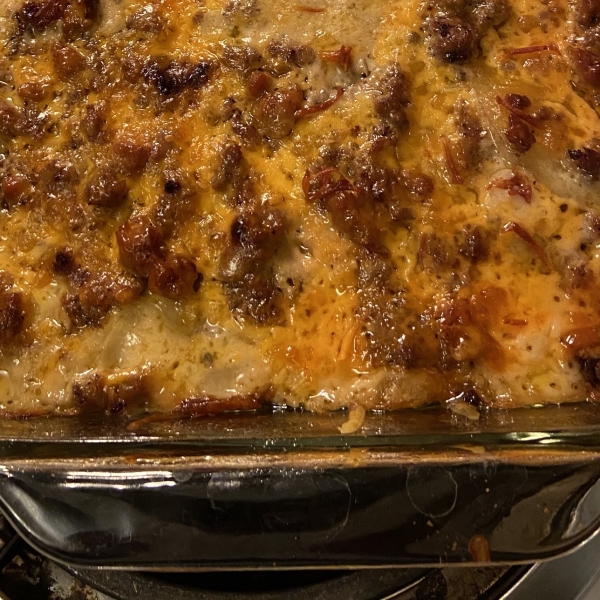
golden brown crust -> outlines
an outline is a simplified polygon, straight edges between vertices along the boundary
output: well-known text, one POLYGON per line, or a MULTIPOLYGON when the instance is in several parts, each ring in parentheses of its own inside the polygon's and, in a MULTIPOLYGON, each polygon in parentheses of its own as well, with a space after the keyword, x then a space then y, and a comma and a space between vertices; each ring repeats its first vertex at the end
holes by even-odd
POLYGON ((20 415, 95 409, 128 414, 145 409, 192 415, 254 408, 266 400, 257 390, 273 390, 272 400, 321 411, 347 406, 388 409, 456 398, 474 405, 505 407, 596 398, 599 384, 600 271, 600 123, 598 119, 600 76, 600 4, 595 0, 550 0, 532 4, 524 0, 390 0, 383 2, 332 0, 330 4, 224 0, 9 0, 0 10, 0 408, 20 415))

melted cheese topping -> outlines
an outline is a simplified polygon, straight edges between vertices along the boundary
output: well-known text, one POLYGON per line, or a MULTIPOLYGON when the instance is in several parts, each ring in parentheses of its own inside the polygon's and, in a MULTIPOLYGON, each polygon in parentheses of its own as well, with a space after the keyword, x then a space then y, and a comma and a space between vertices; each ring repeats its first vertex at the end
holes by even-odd
POLYGON ((59 3, 54 15, 47 0, 11 0, 0 7, 0 172, 3 199, 0 220, 0 322, 0 408, 7 413, 70 412, 98 399, 118 412, 140 395, 152 410, 172 410, 186 399, 224 399, 260 395, 313 410, 331 410, 346 406, 385 409, 463 398, 493 406, 507 407, 593 398, 598 383, 600 230, 598 204, 600 165, 597 97, 573 57, 582 33, 575 8, 561 0, 463 1, 431 5, 420 0, 317 0, 268 2, 264 0, 112 0, 59 3), (160 231, 161 241, 144 259, 128 259, 118 237, 124 225, 143 215, 160 231), (187 258, 202 275, 180 293, 168 292, 151 278, 176 254, 187 258), (283 222, 276 242, 245 242, 248 214, 265 223, 272 214, 283 222), (127 187, 110 200, 90 201, 100 173, 127 187), (226 274, 232 260, 247 266, 243 277, 226 274), (247 276, 263 278, 254 297, 247 276))

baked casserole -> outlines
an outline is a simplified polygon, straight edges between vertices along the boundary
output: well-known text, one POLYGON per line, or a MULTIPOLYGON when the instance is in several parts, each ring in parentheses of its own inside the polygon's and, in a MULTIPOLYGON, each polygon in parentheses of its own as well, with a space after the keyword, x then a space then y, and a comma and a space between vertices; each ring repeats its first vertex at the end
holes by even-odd
POLYGON ((3 415, 67 414, 92 409, 128 415, 144 411, 189 416, 258 408, 268 402, 319 411, 350 408, 352 430, 366 409, 387 410, 445 401, 470 418, 481 408, 595 400, 600 382, 600 120, 600 0, 381 0, 36 0, 3 0, 0 15, 0 406, 3 415))

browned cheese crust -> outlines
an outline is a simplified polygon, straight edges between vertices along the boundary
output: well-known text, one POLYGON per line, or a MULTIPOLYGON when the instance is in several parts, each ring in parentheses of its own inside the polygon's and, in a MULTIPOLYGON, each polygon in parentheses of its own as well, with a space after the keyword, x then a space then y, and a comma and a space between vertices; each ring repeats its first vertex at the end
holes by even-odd
POLYGON ((73 413, 88 408, 129 415, 144 409, 190 416, 256 408, 267 401, 316 410, 400 408, 458 399, 471 405, 505 407, 595 399, 600 380, 600 0, 303 0, 3 0, 0 7, 0 413, 7 414, 73 413))

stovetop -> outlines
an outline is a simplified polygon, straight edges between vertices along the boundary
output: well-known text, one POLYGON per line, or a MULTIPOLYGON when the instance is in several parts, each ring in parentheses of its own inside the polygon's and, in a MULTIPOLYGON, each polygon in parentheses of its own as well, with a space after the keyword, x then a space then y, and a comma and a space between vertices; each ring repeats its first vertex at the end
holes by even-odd
POLYGON ((155 600, 467 600, 529 600, 534 597, 549 600, 600 600, 600 535, 594 538, 572 554, 547 563, 534 565, 491 567, 457 567, 433 569, 399 569, 276 571, 254 571, 199 573, 148 573, 102 570, 81 570, 62 566, 42 556, 25 544, 0 514, 0 600, 125 600, 144 598, 155 600))

